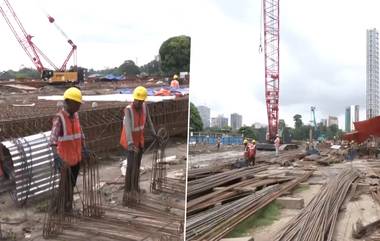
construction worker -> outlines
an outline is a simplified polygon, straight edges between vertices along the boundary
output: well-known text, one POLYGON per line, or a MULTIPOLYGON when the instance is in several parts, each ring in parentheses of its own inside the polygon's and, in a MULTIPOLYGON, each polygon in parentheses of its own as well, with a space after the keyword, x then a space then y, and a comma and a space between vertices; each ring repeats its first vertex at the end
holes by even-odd
POLYGON ((140 169, 142 157, 144 149, 144 131, 146 123, 149 125, 149 128, 154 137, 156 137, 156 132, 150 117, 148 108, 147 107, 145 101, 147 97, 147 90, 142 86, 137 86, 133 92, 133 102, 124 109, 124 113, 123 126, 120 141, 120 143, 126 151, 127 161, 127 170, 125 178, 125 187, 123 199, 123 205, 132 205, 139 202, 139 191, 140 193, 139 183, 140 169))
POLYGON ((244 150, 246 150, 248 142, 247 138, 246 140, 245 138, 243 142, 244 148, 244 150))
POLYGON ((178 75, 177 77, 176 73, 173 77, 173 79, 170 84, 171 87, 174 88, 178 89, 179 87, 178 75))
POLYGON ((279 153, 280 139, 279 135, 277 134, 275 139, 274 142, 276 154, 277 157, 279 153))
POLYGON ((308 140, 306 143, 305 150, 307 154, 310 150, 310 144, 308 140))
POLYGON ((217 141, 217 149, 219 152, 221 143, 221 139, 218 135, 217 139, 216 143, 217 141))
POLYGON ((64 185, 67 187, 64 192, 65 198, 65 206, 64 204, 65 211, 72 211, 73 193, 73 189, 76 184, 78 173, 79 175, 80 164, 81 160, 89 158, 89 154, 84 141, 84 135, 80 123, 78 114, 82 101, 82 95, 80 90, 74 86, 65 90, 63 97, 64 97, 63 108, 61 108, 53 119, 53 126, 51 131, 50 142, 54 157, 54 162, 56 170, 61 172, 61 178, 69 185, 64 185))
POLYGON ((248 165, 254 166, 255 164, 256 148, 256 141, 254 140, 252 140, 252 142, 248 144, 248 165))

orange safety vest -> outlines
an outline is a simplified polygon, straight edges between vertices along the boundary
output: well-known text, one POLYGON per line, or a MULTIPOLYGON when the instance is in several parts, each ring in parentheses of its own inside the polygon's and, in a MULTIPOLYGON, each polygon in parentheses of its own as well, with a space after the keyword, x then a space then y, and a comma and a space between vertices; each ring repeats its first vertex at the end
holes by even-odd
POLYGON ((141 112, 137 112, 133 106, 133 103, 132 105, 128 105, 124 110, 124 115, 123 126, 120 139, 120 143, 126 150, 128 147, 128 142, 127 138, 125 124, 124 126, 126 116, 128 111, 129 111, 131 118, 132 124, 131 122, 132 130, 132 137, 134 145, 141 148, 144 147, 144 129, 146 121, 146 104, 144 103, 142 107, 142 111, 141 112))
POLYGON ((57 148, 58 153, 61 158, 70 166, 75 166, 81 161, 82 157, 82 136, 79 118, 78 113, 73 114, 75 115, 71 119, 66 111, 61 110, 57 115, 60 119, 62 124, 63 130, 63 136, 58 137, 57 148))
POLYGON ((174 88, 179 88, 179 82, 176 80, 172 80, 170 86, 174 88))

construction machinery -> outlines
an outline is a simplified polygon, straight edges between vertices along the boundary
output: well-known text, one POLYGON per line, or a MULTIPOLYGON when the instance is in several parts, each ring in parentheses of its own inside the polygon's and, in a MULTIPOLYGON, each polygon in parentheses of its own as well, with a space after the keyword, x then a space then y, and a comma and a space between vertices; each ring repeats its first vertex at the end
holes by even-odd
POLYGON ((311 119, 312 125, 312 127, 310 129, 310 142, 313 138, 313 135, 316 140, 321 141, 325 140, 325 136, 324 135, 320 133, 320 131, 317 126, 315 115, 316 106, 312 106, 311 109, 312 121, 311 119), (312 134, 313 130, 314 128, 314 135, 312 134))
POLYGON ((84 76, 83 71, 78 71, 76 60, 76 56, 77 46, 73 43, 56 23, 54 18, 48 15, 48 19, 50 23, 54 24, 67 40, 71 47, 71 49, 60 68, 54 64, 36 45, 33 41, 33 36, 27 32, 12 7, 8 0, 2 0, 6 4, 2 7, 0 4, 0 12, 17 40, 24 51, 35 66, 37 71, 41 73, 41 78, 46 81, 52 84, 69 83, 76 83, 82 81, 84 76), (72 69, 66 70, 68 62, 72 57, 74 62, 72 69), (48 68, 43 64, 43 59, 52 69, 48 68))
POLYGON ((263 7, 264 33, 264 42, 265 76, 265 91, 268 122, 267 136, 267 141, 273 142, 273 141, 278 133, 279 121, 279 55, 280 51, 279 44, 279 30, 280 25, 279 18, 279 0, 262 0, 263 7))

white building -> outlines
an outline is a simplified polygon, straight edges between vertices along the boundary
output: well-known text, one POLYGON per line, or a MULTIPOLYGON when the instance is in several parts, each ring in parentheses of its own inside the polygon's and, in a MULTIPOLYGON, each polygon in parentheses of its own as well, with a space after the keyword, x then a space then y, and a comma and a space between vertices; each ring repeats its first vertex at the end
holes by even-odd
POLYGON ((339 126, 338 117, 330 116, 329 115, 327 122, 327 126, 329 127, 335 124, 335 125, 339 126))
POLYGON ((367 46, 366 51, 367 49, 366 73, 366 119, 372 118, 379 115, 379 34, 375 27, 374 29, 367 30, 367 46))
POLYGON ((211 127, 222 128, 228 127, 228 118, 227 118, 222 115, 218 115, 218 117, 215 117, 211 119, 211 127))
POLYGON ((210 108, 209 108, 206 106, 198 106, 197 108, 199 113, 202 120, 203 126, 203 128, 209 128, 210 126, 210 108))
POLYGON ((235 113, 231 114, 230 118, 231 126, 232 130, 239 130, 242 126, 242 115, 236 114, 238 113, 235 113))

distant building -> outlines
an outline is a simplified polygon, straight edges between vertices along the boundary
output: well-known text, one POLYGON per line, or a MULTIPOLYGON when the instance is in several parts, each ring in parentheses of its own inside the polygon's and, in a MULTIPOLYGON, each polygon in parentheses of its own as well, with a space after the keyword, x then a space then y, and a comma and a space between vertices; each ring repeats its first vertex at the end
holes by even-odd
POLYGON ((199 106, 197 106, 197 107, 199 114, 201 117, 203 125, 203 128, 209 128, 210 126, 210 108, 206 107, 208 106, 201 105, 199 106))
POLYGON ((348 132, 349 132, 354 130, 354 126, 353 122, 355 122, 359 121, 359 105, 351 105, 351 106, 346 108, 345 113, 345 131, 348 132))
POLYGON ((367 53, 366 72, 366 119, 369 119, 379 115, 379 34, 375 27, 374 29, 367 29, 367 45, 366 49, 367 53))
POLYGON ((322 126, 327 126, 327 119, 321 119, 321 122, 322 126))
POLYGON ((329 127, 335 124, 335 125, 339 126, 338 123, 338 117, 330 116, 329 115, 327 122, 327 126, 329 127))
POLYGON ((231 114, 230 118, 231 126, 232 130, 239 130, 242 126, 242 115, 236 114, 238 113, 235 113, 231 114))
POLYGON ((254 128, 258 129, 262 128, 267 127, 267 125, 257 122, 253 124, 254 128))
POLYGON ((217 116, 219 117, 215 117, 211 119, 211 127, 222 128, 228 127, 228 118, 227 118, 222 115, 217 116))

